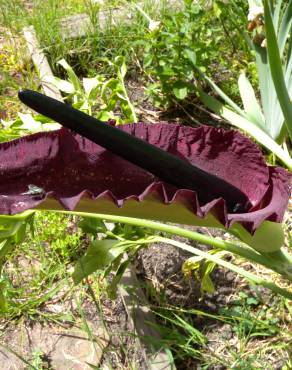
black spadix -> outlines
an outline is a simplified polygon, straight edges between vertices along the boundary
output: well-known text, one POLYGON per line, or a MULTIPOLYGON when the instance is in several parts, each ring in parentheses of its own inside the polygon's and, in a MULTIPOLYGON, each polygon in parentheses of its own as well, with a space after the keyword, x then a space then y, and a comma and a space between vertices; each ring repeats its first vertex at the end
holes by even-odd
POLYGON ((222 179, 199 168, 180 158, 106 123, 100 121, 72 107, 54 99, 37 92, 29 90, 22 90, 18 95, 20 100, 25 104, 34 110, 54 120, 69 129, 83 136, 97 144, 107 149, 113 153, 150 172, 162 180, 181 189, 187 189, 196 191, 200 204, 205 204, 217 198, 224 198, 229 213, 238 213, 245 212, 251 205, 246 195, 240 190, 231 184, 222 179))

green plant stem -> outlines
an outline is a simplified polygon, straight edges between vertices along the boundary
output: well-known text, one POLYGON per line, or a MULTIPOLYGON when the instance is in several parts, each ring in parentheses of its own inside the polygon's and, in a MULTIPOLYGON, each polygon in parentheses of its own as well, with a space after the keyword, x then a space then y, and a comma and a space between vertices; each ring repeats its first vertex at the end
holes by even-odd
POLYGON ((3 219, 6 219, 18 221, 22 221, 24 220, 35 213, 37 211, 35 210, 28 210, 21 213, 14 215, 0 215, 0 222, 2 218, 3 219))
POLYGON ((204 252, 199 249, 174 240, 162 237, 157 237, 154 242, 158 242, 167 243, 176 246, 181 249, 185 250, 193 254, 194 254, 221 265, 234 272, 243 276, 247 279, 254 283, 262 286, 271 290, 275 293, 279 294, 292 301, 292 293, 284 289, 279 287, 271 281, 268 281, 249 272, 237 266, 214 255, 204 252))
POLYGON ((291 280, 292 272, 292 256, 288 253, 282 249, 275 252, 269 253, 265 253, 264 256, 270 260, 274 267, 273 269, 281 274, 285 275, 286 277, 290 276, 289 280, 291 280))
POLYGON ((148 220, 120 216, 101 214, 94 214, 83 212, 57 211, 68 214, 75 214, 84 217, 101 219, 144 227, 163 232, 188 238, 196 241, 205 244, 231 252, 247 259, 251 261, 262 265, 273 270, 282 275, 289 280, 292 281, 292 275, 291 271, 287 275, 288 266, 291 266, 291 256, 285 256, 284 253, 278 253, 281 258, 282 263, 278 265, 277 259, 276 259, 274 254, 260 254, 249 247, 244 245, 244 243, 240 243, 241 245, 225 241, 221 239, 212 237, 175 226, 160 223, 148 220), (285 260, 285 270, 280 269, 284 264, 285 260))

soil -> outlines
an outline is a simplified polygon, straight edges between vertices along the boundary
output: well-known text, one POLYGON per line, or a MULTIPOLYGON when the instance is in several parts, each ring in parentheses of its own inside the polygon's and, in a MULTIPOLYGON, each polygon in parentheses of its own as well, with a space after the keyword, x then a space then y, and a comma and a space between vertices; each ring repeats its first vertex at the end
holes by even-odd
MULTIPOLYGON (((185 277, 182 272, 182 263, 192 255, 171 245, 158 243, 140 251, 136 263, 137 276, 138 276, 154 312, 161 307, 180 307, 184 309, 195 309, 211 314, 219 315, 223 310, 228 313, 238 302, 238 292, 244 293, 249 297, 257 299, 260 295, 261 305, 272 306, 273 294, 267 289, 259 287, 257 292, 245 281, 234 273, 218 266, 210 275, 216 291, 211 294, 202 294, 200 290, 200 283, 193 277, 185 277)), ((239 350, 238 336, 231 325, 219 320, 210 319, 197 315, 193 320, 194 327, 204 333, 207 339, 206 349, 211 357, 227 356, 226 351, 231 346, 235 352, 239 350)), ((201 360, 187 357, 176 361, 176 370, 191 370, 200 369, 203 364, 201 360)), ((276 352, 266 360, 267 368, 276 369, 282 369, 288 358, 284 358, 282 353, 276 352)), ((173 239, 193 245, 205 251, 209 249, 204 245, 199 245, 192 241, 179 237, 173 237, 173 239)), ((205 368, 211 370, 223 370, 228 368, 218 361, 216 365, 211 365, 205 368)), ((251 346, 261 346, 261 339, 251 340, 251 346)), ((211 235, 222 237, 222 231, 217 231, 211 235)), ((251 269, 252 265, 246 264, 244 269, 251 269)), ((202 229, 190 227, 196 231, 203 231, 202 229)), ((165 325, 158 316, 157 320, 165 325)), ((262 338, 263 344, 266 338, 262 338)))
POLYGON ((41 320, 42 315, 33 319, 8 322, 4 320, 0 321, 1 332, 0 343, 0 370, 24 370, 28 368, 19 356, 21 356, 32 364, 38 356, 40 369, 59 370, 91 370, 85 362, 98 366, 101 370, 114 369, 129 369, 134 364, 140 369, 147 369, 141 349, 137 345, 136 339, 133 335, 133 329, 119 294, 114 302, 104 297, 101 304, 102 312, 98 313, 94 302, 87 298, 79 309, 74 299, 67 300, 66 302, 46 303, 43 308, 43 315, 51 313, 69 313, 74 316, 74 322, 41 320), (85 322, 93 336, 94 340, 88 336, 85 326, 85 322), (82 317, 79 315, 82 308, 82 317))

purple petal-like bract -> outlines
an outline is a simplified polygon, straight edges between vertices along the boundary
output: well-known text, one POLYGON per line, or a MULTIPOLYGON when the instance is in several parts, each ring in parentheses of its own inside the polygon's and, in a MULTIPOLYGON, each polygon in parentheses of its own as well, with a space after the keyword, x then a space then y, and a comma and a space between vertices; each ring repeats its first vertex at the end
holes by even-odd
MULTIPOLYGON (((206 204, 201 204, 194 191, 176 188, 163 182, 148 172, 134 165, 86 139, 65 129, 44 133, 39 133, 6 143, 0 144, 0 214, 14 214, 39 206, 49 198, 55 198, 66 210, 74 210, 81 198, 99 199, 103 198, 110 199, 120 208, 128 199, 134 199, 143 205, 143 200, 153 195, 160 203, 169 204, 175 202, 183 202, 197 217, 204 217, 210 212, 227 228, 235 222, 239 222, 252 234, 264 220, 281 222, 288 202, 291 190, 291 175, 280 167, 268 167, 258 147, 250 140, 237 131, 219 129, 206 126, 195 128, 160 123, 152 125, 138 123, 129 125, 119 126, 120 129, 176 155, 221 178, 235 186, 248 196, 253 207, 247 212, 240 214, 227 214, 224 198, 218 198, 206 204), (32 186, 45 191, 41 192, 31 190, 32 186)), ((164 212, 168 212, 167 206, 164 212)))

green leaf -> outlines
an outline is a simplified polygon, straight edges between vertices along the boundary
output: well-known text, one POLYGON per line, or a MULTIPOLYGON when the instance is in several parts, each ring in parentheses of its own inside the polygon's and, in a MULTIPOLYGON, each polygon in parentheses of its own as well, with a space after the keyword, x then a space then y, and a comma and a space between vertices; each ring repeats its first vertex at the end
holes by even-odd
POLYGON ((107 287, 107 292, 110 299, 116 299, 116 294, 118 286, 123 275, 130 262, 130 260, 128 259, 119 264, 119 266, 115 275, 107 287))
POLYGON ((59 78, 54 76, 50 76, 46 77, 45 81, 52 84, 59 89, 59 90, 68 94, 74 94, 76 90, 73 84, 73 83, 70 82, 59 78))
POLYGON ((38 123, 31 114, 26 114, 19 112, 18 115, 23 123, 20 127, 22 129, 27 130, 31 132, 37 132, 42 130, 42 125, 39 121, 38 123))
POLYGON ((264 0, 264 11, 266 30, 267 46, 267 50, 270 68, 272 77, 279 102, 283 112, 285 118, 285 122, 291 141, 292 139, 292 105, 286 85, 281 61, 280 52, 274 27, 269 4, 267 0, 264 0))
POLYGON ((111 78, 103 84, 101 91, 101 96, 103 101, 106 102, 107 100, 107 94, 111 92, 111 90, 115 90, 116 89, 119 82, 113 78, 111 78))
POLYGON ((193 65, 196 66, 196 55, 195 51, 194 51, 190 49, 186 49, 185 52, 186 56, 193 65))
POLYGON ((185 83, 181 81, 176 81, 173 86, 173 92, 176 97, 176 98, 181 100, 185 99, 188 94, 188 89, 185 83))
POLYGON ((204 274, 202 278, 201 284, 202 288, 201 289, 206 292, 210 294, 214 293, 215 291, 215 287, 211 279, 209 274, 204 274))
POLYGON ((213 10, 216 17, 219 18, 222 12, 222 11, 216 1, 214 1, 213 4, 213 10))
POLYGON ((199 249, 178 241, 162 237, 157 237, 155 242, 159 242, 165 243, 176 246, 181 249, 202 257, 203 257, 208 261, 214 262, 214 263, 222 266, 244 277, 252 283, 255 284, 260 285, 269 289, 276 293, 280 294, 284 297, 289 298, 287 299, 292 300, 292 293, 285 289, 279 287, 271 281, 269 281, 252 273, 241 268, 229 262, 222 259, 215 255, 210 254, 199 249))
POLYGON ((248 297, 246 300, 247 305, 258 305, 259 303, 259 302, 256 298, 252 297, 248 297))
MULTIPOLYGON (((279 30, 278 37, 278 42, 280 55, 282 56, 284 51, 286 42, 289 35, 292 23, 292 1, 289 1, 288 6, 287 6, 283 15, 279 30)), ((282 2, 278 0, 279 4, 280 3, 282 2)))
POLYGON ((103 82, 101 78, 98 78, 98 76, 95 77, 91 78, 83 78, 83 80, 82 81, 85 93, 88 98, 93 98, 99 87, 100 89, 103 82))
POLYGON ((255 95, 254 90, 244 72, 239 75, 238 84, 240 93, 244 107, 244 109, 247 115, 248 119, 265 131, 266 131, 265 120, 258 102, 255 95))
POLYGON ((71 66, 67 63, 65 59, 61 59, 58 63, 59 64, 65 69, 68 74, 70 80, 74 87, 76 93, 77 92, 82 92, 82 88, 79 80, 77 76, 71 66))
POLYGON ((127 245, 120 245, 120 241, 108 239, 103 240, 96 240, 91 243, 85 255, 79 259, 76 265, 72 276, 76 285, 80 282, 90 274, 98 270, 103 270, 109 265, 127 249, 127 245))
POLYGON ((90 218, 84 218, 83 220, 78 223, 78 227, 80 227, 81 228, 83 232, 91 234, 96 237, 97 233, 103 233, 107 230, 105 225, 103 221, 98 219, 90 218))
POLYGON ((120 71, 122 78, 125 78, 127 72, 127 68, 124 57, 121 65, 120 70, 120 71))
POLYGON ((246 118, 246 115, 244 111, 231 99, 211 80, 205 73, 201 71, 201 69, 196 66, 195 65, 196 69, 201 76, 211 87, 223 100, 241 116, 246 118))
POLYGON ((285 238, 282 224, 269 221, 264 221, 260 226, 255 232, 252 236, 241 224, 237 223, 233 225, 230 229, 234 234, 247 244, 256 250, 262 253, 270 253, 275 252, 281 249, 284 244, 284 238, 285 238))
POLYGON ((0 281, 0 312, 6 312, 8 308, 8 305, 7 300, 5 294, 6 288, 6 284, 3 280, 1 283, 0 281))
POLYGON ((252 122, 235 113, 230 109, 216 99, 206 94, 201 90, 199 90, 199 94, 200 98, 205 105, 219 115, 220 115, 236 127, 239 128, 250 135, 262 145, 272 152, 290 169, 292 169, 292 159, 289 155, 289 153, 285 151, 268 135, 262 130, 258 127, 252 122))

